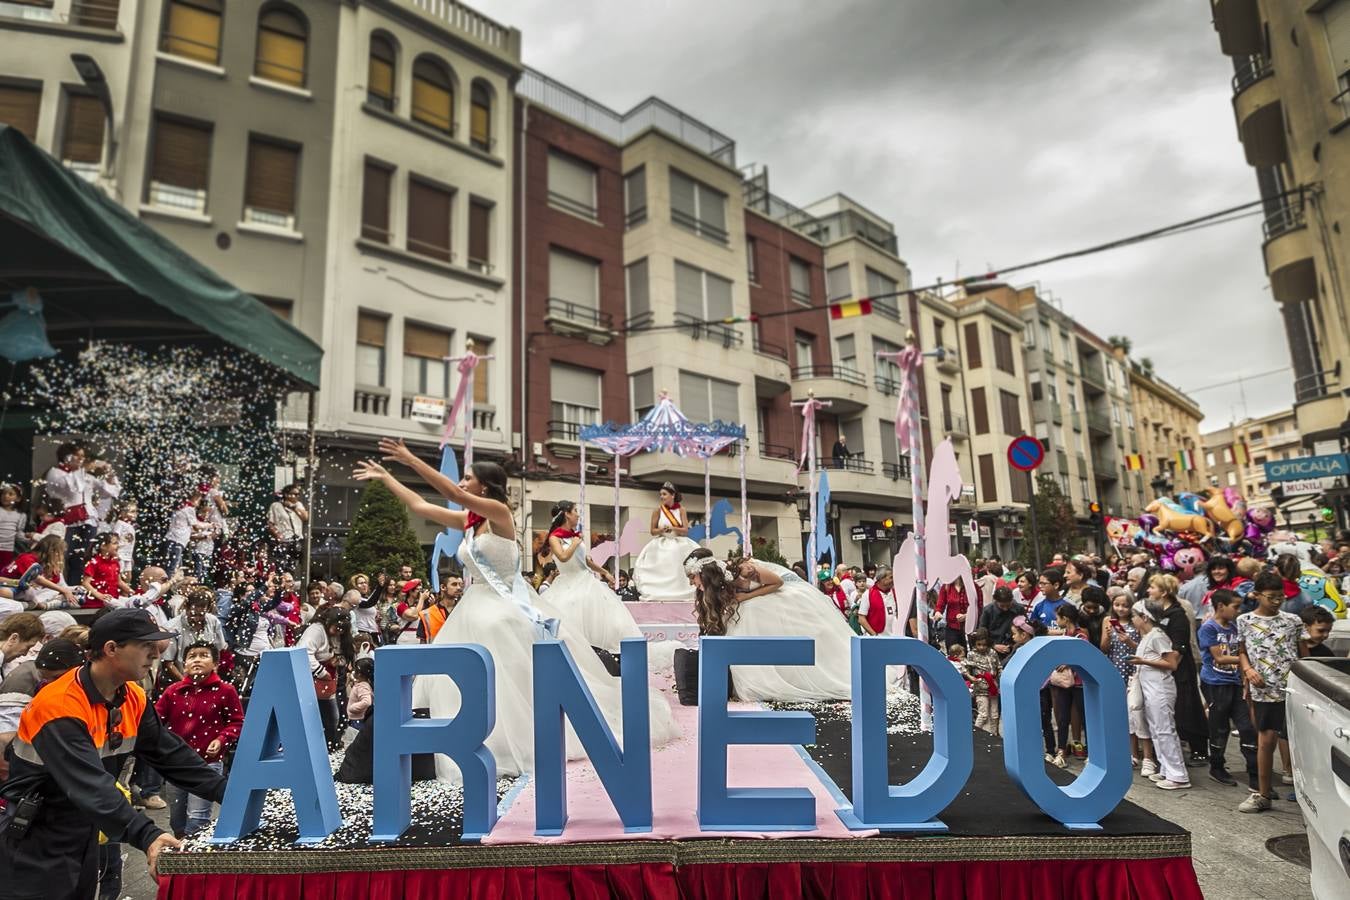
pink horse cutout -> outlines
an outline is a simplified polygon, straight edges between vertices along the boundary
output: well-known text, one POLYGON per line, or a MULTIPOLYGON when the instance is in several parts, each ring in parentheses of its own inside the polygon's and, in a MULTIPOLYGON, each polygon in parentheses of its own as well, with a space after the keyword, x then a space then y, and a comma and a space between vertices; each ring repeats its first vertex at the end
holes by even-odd
MULTIPOLYGON (((960 497, 962 486, 960 471, 950 439, 946 439, 936 448, 929 475, 923 536, 912 533, 906 538, 894 559, 895 593, 899 607, 899 623, 901 632, 910 618, 916 602, 917 577, 916 560, 922 547, 926 566, 927 587, 931 588, 961 580, 973 606, 979 605, 969 562, 965 557, 950 553, 949 526, 949 504, 960 497)), ((975 630, 978 618, 977 610, 971 609, 966 614, 965 631, 968 635, 975 630)))
POLYGON ((640 517, 632 516, 621 531, 617 544, 614 540, 608 540, 597 544, 590 552, 590 559, 598 565, 603 566, 615 556, 616 552, 620 557, 640 551, 643 546, 643 535, 648 532, 647 522, 640 517))

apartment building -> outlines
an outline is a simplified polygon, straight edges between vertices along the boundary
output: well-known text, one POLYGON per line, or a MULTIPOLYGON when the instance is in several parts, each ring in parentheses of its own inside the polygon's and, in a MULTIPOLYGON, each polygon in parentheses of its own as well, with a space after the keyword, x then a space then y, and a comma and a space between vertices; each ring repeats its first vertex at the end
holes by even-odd
POLYGON ((1254 167, 1266 215, 1262 251, 1273 297, 1280 307, 1294 372, 1294 412, 1304 448, 1311 452, 1337 452, 1345 441, 1349 383, 1341 362, 1350 356, 1350 317, 1346 314, 1350 255, 1341 225, 1350 209, 1350 89, 1350 1, 1338 0, 1294 4, 1279 0, 1210 0, 1221 51, 1233 59, 1233 104, 1238 136, 1246 161, 1254 167))
MULTIPOLYGON (((1129 379, 1136 435, 1150 491, 1154 496, 1185 491, 1195 492, 1208 487, 1210 480, 1199 432, 1199 423, 1205 416, 1194 400, 1158 376, 1151 367, 1130 360, 1129 379)), ((1124 348, 1116 348, 1117 359, 1124 359, 1124 348)))
MULTIPOLYGON (((58 0, 50 3, 0 3, 0 115, 182 248, 319 342, 326 350, 315 412, 321 457, 314 528, 318 537, 346 531, 360 488, 348 479, 352 462, 384 435, 397 435, 428 449, 435 444, 452 379, 447 358, 470 346, 484 356, 506 347, 510 316, 511 173, 514 144, 510 97, 519 71, 520 34, 452 1, 370 0, 349 3, 192 0, 137 2, 58 0)), ((503 457, 512 450, 506 412, 510 386, 502 356, 478 367, 474 441, 481 454, 503 457)), ((281 424, 293 434, 307 426, 305 398, 297 397, 281 409, 281 424)), ((277 481, 303 474, 291 439, 277 481)), ((436 529, 429 523, 415 523, 427 541, 436 529)))
POLYGON ((1296 415, 1292 409, 1286 409, 1266 416, 1246 419, 1202 435, 1202 447, 1211 487, 1235 489, 1251 506, 1272 506, 1274 501, 1271 496, 1271 485, 1265 478, 1264 464, 1269 461, 1291 459, 1304 455, 1296 415))

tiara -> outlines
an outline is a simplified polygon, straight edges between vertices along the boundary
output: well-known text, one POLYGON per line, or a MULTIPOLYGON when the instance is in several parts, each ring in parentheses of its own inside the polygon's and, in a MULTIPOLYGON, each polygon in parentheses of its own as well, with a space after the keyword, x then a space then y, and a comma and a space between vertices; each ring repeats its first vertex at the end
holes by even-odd
POLYGON ((703 558, 691 558, 686 560, 684 564, 684 571, 687 576, 691 576, 700 572, 705 568, 709 566, 716 566, 725 577, 729 575, 728 568, 724 562, 714 557, 705 557, 703 558))

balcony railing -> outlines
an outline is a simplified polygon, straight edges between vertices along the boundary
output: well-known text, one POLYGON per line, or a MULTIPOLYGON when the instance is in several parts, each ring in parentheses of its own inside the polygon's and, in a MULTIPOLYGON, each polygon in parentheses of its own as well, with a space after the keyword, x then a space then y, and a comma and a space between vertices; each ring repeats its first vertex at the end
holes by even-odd
POLYGON ((794 448, 790 446, 764 442, 760 442, 759 447, 760 457, 779 460, 796 461, 796 452, 794 448))
POLYGON ((755 351, 764 355, 771 356, 785 361, 789 360, 788 351, 785 347, 764 340, 756 333, 753 339, 753 346, 755 351))
POLYGON ((1071 411, 1069 414, 1069 421, 1074 431, 1082 431, 1082 417, 1080 412, 1076 411, 1071 411))
POLYGON ((546 423, 548 439, 558 441, 579 442, 579 431, 586 426, 585 424, 563 420, 550 420, 546 423))
POLYGON ((648 208, 644 205, 627 211, 625 215, 625 228, 633 228, 647 220, 648 208))
POLYGON ((894 297, 871 300, 873 312, 893 321, 897 322, 901 322, 901 314, 894 297))
POLYGON ((623 322, 623 327, 625 331, 630 331, 639 330, 651 327, 654 321, 654 313, 647 311, 627 318, 623 322))
POLYGON ((1236 67, 1232 82, 1234 94, 1239 94, 1256 83, 1273 74, 1273 70, 1270 59, 1262 55, 1252 55, 1236 67))
POLYGON ((598 210, 595 205, 582 202, 561 193, 550 190, 548 194, 548 202, 550 206, 591 221, 598 222, 598 210))
POLYGON ((205 189, 186 188, 152 181, 149 190, 149 201, 151 205, 172 209, 201 213, 205 212, 207 200, 207 193, 205 189))
POLYGON ((894 480, 898 480, 902 478, 909 478, 911 475, 911 465, 909 457, 905 456, 901 456, 897 462, 882 462, 882 474, 894 480))
POLYGON ((1112 430, 1110 419, 1105 413, 1093 411, 1087 412, 1087 423, 1089 431, 1094 431, 1104 435, 1110 434, 1112 430))
POLYGON ((944 431, 948 434, 969 435, 966 416, 962 414, 954 413, 946 414, 942 417, 944 431))
POLYGON ((612 314, 587 305, 559 298, 550 297, 547 301, 547 315, 551 318, 564 320, 596 329, 612 330, 613 320, 612 314))
POLYGON ((793 379, 830 378, 841 380, 862 387, 866 387, 866 380, 862 373, 855 369, 848 367, 823 364, 821 365, 799 366, 793 368, 792 375, 793 379))
POLYGON ((1263 221, 1263 232, 1265 240, 1270 241, 1282 235, 1306 226, 1305 207, 1301 196, 1283 199, 1278 209, 1263 221))
MULTIPOLYGON (((504 52, 512 52, 512 29, 503 25, 471 8, 453 0, 411 0, 412 4, 421 10, 429 17, 443 21, 454 29, 504 52)), ((518 52, 518 46, 513 49, 518 52)))
POLYGON ((1297 377, 1294 384, 1295 388, 1296 401, 1300 402, 1318 399, 1326 396, 1330 385, 1337 377, 1336 370, 1326 370, 1297 377))
POLYGON ((821 463, 823 467, 839 470, 872 475, 875 471, 874 463, 860 455, 850 455, 843 457, 833 457, 821 463))
POLYGON ((875 386, 878 391, 889 396, 898 396, 902 388, 902 383, 898 380, 879 374, 875 376, 875 386))
POLYGON ((672 222, 702 237, 718 243, 725 244, 729 242, 729 234, 726 229, 720 227, 677 209, 671 209, 672 222))
POLYGON ((676 312, 674 316, 675 325, 681 330, 696 340, 703 339, 719 340, 726 348, 743 346, 744 338, 739 331, 729 326, 718 324, 710 324, 688 314, 676 312))
POLYGON ((1104 393, 1106 389, 1104 370, 1099 362, 1082 359, 1080 363, 1080 370, 1081 378, 1085 386, 1094 387, 1098 393, 1104 393))
POLYGON ((389 402, 389 393, 387 389, 374 387, 368 388, 358 387, 354 389, 353 406, 353 412, 358 414, 383 416, 388 414, 389 402))

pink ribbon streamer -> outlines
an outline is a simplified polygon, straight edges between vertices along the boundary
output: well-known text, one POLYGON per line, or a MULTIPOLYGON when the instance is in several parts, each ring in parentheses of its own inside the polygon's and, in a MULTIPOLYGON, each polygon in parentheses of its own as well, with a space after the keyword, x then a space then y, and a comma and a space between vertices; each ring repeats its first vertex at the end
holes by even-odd
POLYGON ((801 449, 795 475, 799 475, 807 460, 811 441, 816 432, 815 418, 817 409, 821 407, 823 403, 810 396, 802 405, 803 426, 801 444, 801 449))
MULTIPOLYGON (((453 436, 455 432, 460 412, 464 405, 466 397, 471 398, 474 371, 480 358, 470 350, 459 361, 456 368, 460 378, 441 438, 440 447, 444 448, 453 436)), ((466 426, 465 454, 470 454, 472 445, 472 423, 470 419, 466 426)))
POLYGON ((916 346, 912 346, 896 354, 884 354, 888 357, 894 357, 899 366, 901 387, 899 394, 895 424, 896 434, 900 449, 912 454, 914 450, 914 437, 921 431, 918 427, 920 411, 916 372, 922 361, 922 354, 916 346))

